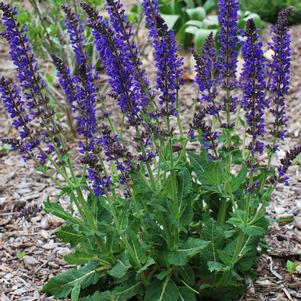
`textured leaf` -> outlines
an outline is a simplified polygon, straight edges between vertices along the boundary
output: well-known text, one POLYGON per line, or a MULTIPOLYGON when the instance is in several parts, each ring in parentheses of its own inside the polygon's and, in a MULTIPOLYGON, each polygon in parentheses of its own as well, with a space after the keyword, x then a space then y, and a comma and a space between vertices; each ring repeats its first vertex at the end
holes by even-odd
POLYGON ((213 261, 208 261, 208 268, 210 272, 218 271, 216 272, 224 271, 228 270, 228 267, 223 264, 219 262, 213 261))
POLYGON ((196 238, 189 238, 182 246, 182 247, 177 250, 169 252, 167 258, 169 263, 178 266, 185 266, 189 259, 195 255, 208 246, 210 242, 196 238))
POLYGON ((71 269, 56 276, 51 278, 42 289, 43 292, 51 294, 58 298, 65 298, 69 295, 72 290, 74 286, 79 285, 84 289, 90 285, 94 284, 99 280, 102 275, 101 273, 96 271, 96 267, 100 264, 98 262, 94 261, 90 263, 79 269, 71 269))
POLYGON ((142 288, 141 286, 141 282, 131 278, 130 279, 124 282, 118 286, 114 288, 112 292, 114 296, 116 299, 121 301, 129 299, 140 293, 141 293, 142 288))
POLYGON ((179 291, 175 283, 169 278, 168 277, 165 281, 153 280, 149 287, 147 289, 144 299, 144 301, 178 301, 179 297, 179 291))
POLYGON ((65 225, 67 226, 62 226, 60 229, 55 232, 55 234, 58 238, 67 243, 70 243, 71 247, 74 247, 84 240, 85 238, 84 234, 80 232, 78 225, 65 225))
POLYGON ((94 294, 80 299, 80 301, 112 301, 114 300, 114 296, 112 292, 110 291, 106 291, 102 292, 95 292, 94 294))
POLYGON ((118 259, 116 265, 107 273, 111 276, 118 279, 123 277, 126 275, 128 270, 131 266, 129 261, 128 258, 124 258, 122 259, 118 259))
POLYGON ((198 300, 196 298, 196 293, 187 287, 185 286, 183 287, 179 287, 179 301, 194 301, 198 300))
POLYGON ((65 221, 69 221, 76 224, 81 224, 82 222, 78 219, 72 216, 70 213, 66 212, 65 211, 62 206, 59 203, 51 202, 48 198, 46 202, 44 202, 44 208, 45 212, 50 213, 65 220, 65 221))
POLYGON ((148 258, 145 264, 143 265, 141 269, 137 271, 137 274, 139 274, 143 272, 149 268, 147 267, 149 267, 154 264, 156 263, 154 259, 152 257, 148 257, 148 258))
POLYGON ((64 258, 66 262, 70 263, 68 264, 82 265, 87 263, 92 260, 96 260, 97 258, 98 257, 94 254, 84 252, 77 250, 75 252, 65 256, 64 258))
POLYGON ((71 301, 78 301, 78 300, 80 293, 81 287, 79 283, 77 284, 73 287, 73 288, 71 292, 71 301))

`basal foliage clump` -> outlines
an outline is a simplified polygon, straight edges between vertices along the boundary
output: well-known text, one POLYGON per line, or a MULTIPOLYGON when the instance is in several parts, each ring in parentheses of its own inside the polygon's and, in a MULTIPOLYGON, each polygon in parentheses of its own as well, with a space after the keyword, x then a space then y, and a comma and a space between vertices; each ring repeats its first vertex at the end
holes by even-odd
POLYGON ((45 173, 70 201, 70 210, 63 209, 59 202, 45 201, 44 210, 64 219, 65 223, 56 233, 57 237, 70 245, 74 251, 64 259, 75 267, 48 280, 42 290, 56 297, 87 301, 140 300, 150 301, 237 300, 246 287, 245 277, 253 276, 257 258, 264 249, 263 239, 269 224, 266 214, 266 209, 276 184, 287 181, 286 171, 301 151, 300 145, 289 151, 276 168, 272 159, 286 135, 287 118, 285 109, 290 79, 290 37, 287 24, 289 9, 282 11, 271 31, 272 40, 268 47, 273 51, 272 60, 264 58, 264 49, 253 19, 248 20, 243 41, 239 42, 237 26, 239 6, 237 0, 219 0, 220 31, 217 46, 212 34, 207 38, 200 55, 195 53, 196 83, 199 89, 194 116, 188 128, 182 126, 180 90, 182 85, 183 65, 174 34, 160 17, 157 0, 143 0, 143 6, 150 39, 153 43, 156 81, 152 86, 144 69, 135 40, 135 35, 119 0, 106 0, 108 18, 84 2, 81 7, 88 19, 86 26, 91 28, 97 50, 111 89, 109 96, 99 95, 99 80, 102 76, 89 61, 85 47, 81 18, 70 7, 63 6, 69 37, 73 47, 76 68, 72 73, 61 58, 52 55, 58 79, 74 118, 78 139, 77 148, 72 148, 64 124, 59 123, 47 97, 47 86, 42 78, 27 35, 26 27, 16 21, 17 11, 7 4, 0 3, 5 30, 1 35, 9 44, 11 58, 17 69, 18 85, 2 76, 0 80, 1 98, 18 136, 1 140, 20 153, 25 160, 33 160, 39 172, 45 173), (115 100, 124 118, 121 125, 117 125, 112 112, 108 112, 105 104, 115 100), (238 71, 239 43, 243 59, 242 72, 238 71), (267 126, 267 118, 272 121, 273 125, 267 126))

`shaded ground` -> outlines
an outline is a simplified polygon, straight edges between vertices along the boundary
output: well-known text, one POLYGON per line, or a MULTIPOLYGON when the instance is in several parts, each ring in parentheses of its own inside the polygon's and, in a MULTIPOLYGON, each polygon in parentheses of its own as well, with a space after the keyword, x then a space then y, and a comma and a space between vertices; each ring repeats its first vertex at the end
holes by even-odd
MULTIPOLYGON (((39 292, 42 284, 52 275, 66 268, 63 258, 70 251, 68 247, 55 239, 53 232, 60 225, 62 221, 38 211, 48 195, 56 196, 56 191, 52 187, 49 180, 36 172, 31 164, 24 164, 17 155, 1 150, 0 155, 0 301, 16 300, 21 301, 46 300, 55 300, 51 298, 47 298, 39 292), (24 212, 26 208, 33 211, 33 217, 29 218, 20 217, 20 211, 27 215, 30 211, 24 212)), ((242 300, 267 300, 271 301, 290 300, 301 300, 301 275, 288 275, 286 267, 287 260, 296 261, 301 261, 301 166, 295 165, 290 170, 290 176, 291 180, 289 186, 279 185, 274 195, 269 211, 272 218, 277 218, 287 216, 293 216, 295 221, 288 223, 272 223, 267 239, 269 250, 267 255, 263 256, 258 264, 258 278, 254 283, 250 283, 249 291, 242 300)), ((301 125, 300 121, 301 109, 301 26, 292 28, 294 44, 293 49, 293 84, 288 104, 288 112, 290 117, 289 136, 284 147, 284 151, 301 142, 301 125)), ((7 61, 7 54, 4 48, 0 49, 0 66, 1 74, 12 75, 13 66, 7 61)), ((194 89, 188 83, 183 93, 184 107, 187 113, 191 108, 191 94, 194 89)), ((0 137, 7 136, 9 129, 5 116, 0 108, 0 137)), ((284 152, 278 155, 283 156, 284 152)))

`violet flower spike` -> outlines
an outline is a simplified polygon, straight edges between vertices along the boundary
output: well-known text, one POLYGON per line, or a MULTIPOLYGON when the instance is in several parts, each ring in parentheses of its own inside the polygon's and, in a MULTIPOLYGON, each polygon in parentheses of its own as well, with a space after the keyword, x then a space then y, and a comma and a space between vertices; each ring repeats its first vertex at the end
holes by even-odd
POLYGON ((212 111, 208 112, 211 115, 218 115, 219 119, 219 112, 221 109, 221 107, 215 104, 215 99, 217 95, 216 77, 215 64, 216 57, 215 44, 213 33, 211 33, 206 40, 202 49, 202 54, 200 55, 194 52, 194 57, 196 62, 195 69, 196 74, 195 79, 201 93, 200 97, 200 101, 208 104, 212 107, 212 111))
POLYGON ((100 58, 104 65, 106 73, 109 77, 109 82, 112 88, 113 92, 112 96, 116 98, 121 110, 126 116, 129 122, 133 126, 140 125, 140 116, 141 108, 139 94, 135 94, 135 88, 132 84, 132 80, 131 68, 127 68, 126 60, 123 56, 122 49, 119 49, 115 34, 108 21, 99 16, 97 12, 87 4, 83 3, 81 5, 89 17, 88 26, 92 28, 94 38, 94 42, 98 51, 100 58))
POLYGON ((264 110, 267 104, 265 97, 265 82, 264 75, 265 61, 261 42, 259 41, 259 37, 256 26, 253 19, 248 19, 245 34, 247 40, 243 43, 242 50, 244 61, 243 70, 241 76, 243 91, 242 107, 245 109, 246 115, 246 120, 249 127, 247 131, 251 136, 251 141, 249 148, 253 155, 257 152, 262 153, 265 145, 259 140, 264 134, 264 110))
POLYGON ((296 147, 295 147, 286 153, 285 157, 279 161, 282 163, 278 171, 278 176, 277 180, 286 184, 288 184, 288 179, 289 179, 286 175, 288 169, 292 164, 293 160, 297 158, 301 153, 301 145, 300 145, 296 147))
POLYGON ((164 116, 177 115, 175 104, 177 100, 177 93, 180 87, 183 83, 182 74, 183 76, 183 61, 177 54, 179 47, 177 44, 173 31, 168 29, 167 25, 159 14, 158 3, 156 0, 144 0, 143 5, 149 29, 149 35, 153 38, 154 56, 157 69, 157 88, 161 93, 159 100, 161 107, 161 114, 164 116))
POLYGON ((28 38, 27 37, 27 30, 25 25, 21 26, 16 20, 17 10, 9 5, 2 2, 0 2, 0 8, 3 12, 2 18, 5 29, 6 30, 3 35, 7 40, 9 44, 9 54, 11 59, 16 67, 17 73, 17 77, 19 80, 22 90, 27 101, 26 105, 30 110, 31 119, 35 118, 38 115, 43 114, 44 110, 40 106, 40 104, 46 101, 41 90, 47 86, 39 73, 39 69, 36 63, 36 59, 32 52, 32 47, 28 38))
POLYGON ((62 8, 66 16, 65 21, 69 36, 75 56, 77 64, 81 65, 86 63, 86 54, 84 50, 84 39, 83 35, 84 31, 82 24, 80 23, 80 19, 79 15, 78 15, 68 7, 62 4, 62 8))
POLYGON ((237 65, 238 59, 237 60, 238 52, 238 18, 239 4, 237 0, 219 0, 219 16, 218 16, 220 28, 220 32, 218 37, 218 41, 220 45, 220 51, 217 64, 220 72, 220 79, 223 83, 226 89, 231 89, 235 86, 237 65))
MULTIPOLYGON (((272 133, 275 143, 277 139, 284 139, 286 135, 287 122, 288 120, 286 116, 286 97, 289 92, 290 71, 291 63, 291 40, 288 25, 288 17, 291 11, 291 7, 280 12, 277 21, 276 25, 272 27, 271 31, 272 35, 272 43, 271 47, 274 53, 270 67, 271 84, 268 87, 272 94, 271 111, 274 116, 274 121, 272 133)), ((277 146, 273 144, 273 149, 277 148, 277 146)))
POLYGON ((122 62, 130 71, 133 89, 135 92, 136 102, 141 108, 145 113, 148 110, 149 100, 151 97, 149 90, 150 89, 148 80, 145 73, 141 68, 142 63, 139 58, 139 53, 138 48, 134 40, 134 35, 132 27, 127 18, 122 4, 120 0, 106 0, 107 4, 106 8, 110 17, 110 23, 113 30, 115 34, 115 40, 116 44, 119 48, 121 53, 124 54, 120 58, 122 62))

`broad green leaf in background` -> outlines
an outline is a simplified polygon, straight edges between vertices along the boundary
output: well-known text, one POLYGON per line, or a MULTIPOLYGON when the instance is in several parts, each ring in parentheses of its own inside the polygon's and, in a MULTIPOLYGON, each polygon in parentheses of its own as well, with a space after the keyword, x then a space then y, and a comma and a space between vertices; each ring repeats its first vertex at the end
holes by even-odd
POLYGON ((208 0, 204 3, 203 7, 206 12, 206 14, 209 14, 210 13, 215 9, 216 5, 216 0, 208 0))
POLYGON ((171 15, 161 14, 162 17, 166 23, 169 29, 173 29, 177 21, 179 20, 180 16, 178 15, 171 15))
POLYGON ((203 21, 205 19, 206 15, 206 13, 203 7, 195 7, 197 8, 192 8, 186 9, 186 11, 190 18, 190 20, 194 20, 203 21))

